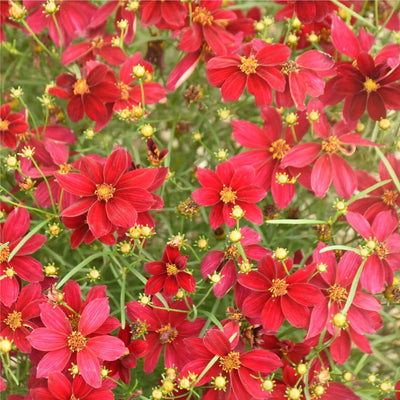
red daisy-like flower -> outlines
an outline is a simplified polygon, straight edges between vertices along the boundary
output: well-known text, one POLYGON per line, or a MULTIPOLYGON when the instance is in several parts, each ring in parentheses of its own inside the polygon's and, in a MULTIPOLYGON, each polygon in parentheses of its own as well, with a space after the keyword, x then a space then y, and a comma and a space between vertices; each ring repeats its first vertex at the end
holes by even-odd
POLYGON ((89 118, 94 121, 101 121, 108 115, 105 103, 114 102, 119 99, 120 95, 117 85, 115 74, 111 69, 104 64, 96 61, 88 61, 85 65, 81 72, 81 77, 78 78, 74 75, 63 73, 56 78, 56 86, 49 89, 49 93, 58 97, 69 100, 67 111, 72 122, 76 122, 82 119, 86 113, 89 118))
MULTIPOLYGON (((104 165, 90 157, 82 157, 78 169, 81 173, 55 174, 57 181, 61 187, 70 193, 82 197, 77 202, 63 211, 61 217, 75 217, 87 214, 87 223, 91 232, 97 239, 113 232, 119 227, 128 229, 136 224, 138 217, 138 212, 144 212, 150 210, 159 199, 155 199, 150 191, 155 180, 159 180, 160 168, 146 168, 129 171, 131 158, 127 151, 117 147, 106 161, 104 165)), ((163 180, 167 172, 167 168, 161 168, 163 180)))
POLYGON ((29 130, 29 126, 25 120, 25 118, 22 113, 11 113, 11 108, 9 104, 3 104, 0 109, 0 139, 2 144, 6 147, 13 149, 17 148, 18 139, 18 135, 28 130, 29 130))
MULTIPOLYGON (((214 286, 213 290, 216 297, 222 298, 235 284, 237 279, 237 265, 244 261, 243 260, 239 253, 237 246, 233 243, 224 251, 218 250, 212 250, 205 256, 201 262, 201 272, 204 279, 216 272, 220 274, 220 282, 214 286)), ((267 254, 272 252, 257 244, 261 241, 261 236, 249 227, 244 227, 240 229, 242 236, 240 243, 246 256, 250 260, 259 260, 267 254)))
POLYGON ((160 357, 161 352, 165 347, 164 360, 164 364, 166 368, 171 367, 177 367, 181 369, 185 363, 191 359, 191 355, 189 350, 184 343, 184 339, 191 336, 197 336, 200 332, 204 325, 205 320, 201 318, 196 318, 193 322, 186 319, 189 310, 184 300, 174 301, 170 299, 165 299, 169 308, 187 312, 172 311, 165 309, 163 304, 156 296, 152 303, 158 308, 153 308, 150 306, 143 306, 140 302, 134 301, 127 304, 127 314, 129 318, 135 326, 142 326, 146 341, 150 350, 144 361, 144 371, 147 375, 154 370, 160 357))
POLYGON ((76 375, 74 379, 70 380, 60 372, 50 372, 48 379, 48 388, 35 388, 31 389, 30 394, 33 400, 69 400, 73 399, 86 400, 114 400, 114 396, 109 388, 94 388, 86 383, 80 375, 76 375))
POLYGON ((255 95, 255 101, 257 106, 263 106, 270 105, 273 99, 273 95, 271 87, 278 91, 283 91, 285 88, 285 79, 280 66, 287 60, 290 55, 290 50, 288 46, 281 44, 269 44, 259 39, 255 39, 250 43, 244 45, 240 54, 233 54, 225 56, 214 57, 207 64, 207 78, 209 83, 213 86, 221 88, 221 94, 224 101, 234 101, 238 100, 246 86, 249 93, 255 95))
POLYGON ((180 377, 203 376, 196 382, 196 386, 212 383, 212 387, 203 398, 209 400, 221 400, 220 394, 222 389, 224 398, 245 400, 266 398, 268 394, 262 387, 262 378, 278 369, 282 364, 278 356, 264 349, 257 349, 246 351, 238 345, 240 334, 240 327, 238 323, 233 321, 225 324, 223 331, 216 329, 209 329, 203 338, 189 338, 185 340, 186 347, 190 348, 192 360, 181 370, 180 377), (210 365, 211 360, 218 356, 217 361, 210 365))
POLYGON ((157 0, 142 0, 140 3, 139 13, 141 17, 140 24, 144 26, 149 26, 154 25, 159 29, 168 29, 175 30, 181 27, 185 24, 185 20, 188 13, 184 5, 178 0, 170 0, 165 2, 161 2, 157 0))
POLYGON ((235 170, 232 162, 227 161, 217 165, 216 172, 198 167, 197 172, 198 180, 203 187, 194 191, 192 194, 193 199, 199 204, 203 206, 213 206, 209 218, 211 228, 216 229, 225 222, 229 227, 233 227, 236 223, 235 219, 231 217, 232 208, 236 205, 240 206, 245 213, 244 218, 256 224, 261 224, 263 220, 263 216, 261 210, 254 203, 258 202, 264 198, 266 194, 265 190, 260 188, 256 179, 255 173, 253 167, 241 167, 235 170))
POLYGON ((180 255, 180 250, 174 247, 167 245, 167 246, 162 257, 161 263, 157 261, 144 264, 144 268, 148 274, 154 275, 147 281, 144 291, 146 295, 153 295, 161 291, 162 291, 166 297, 171 297, 176 295, 180 287, 188 292, 195 292, 196 283, 193 275, 186 271, 188 255, 180 255))
POLYGON ((300 328, 305 328, 308 326, 310 314, 310 308, 323 300, 323 296, 319 288, 307 282, 307 281, 315 269, 314 265, 307 266, 289 275, 293 265, 293 261, 289 258, 284 261, 285 265, 281 262, 267 254, 257 265, 257 271, 251 271, 247 274, 241 274, 238 279, 239 283, 254 291, 244 301, 242 307, 242 313, 251 317, 261 316, 263 327, 269 331, 276 332, 283 323, 285 319, 294 326, 300 328))
POLYGON ((13 341, 18 349, 24 353, 29 353, 31 350, 31 346, 27 338, 30 333, 30 329, 34 329, 38 326, 31 320, 39 316, 40 313, 39 304, 45 301, 44 295, 41 295, 41 286, 37 283, 32 283, 22 288, 22 289, 16 302, 9 307, 3 306, 0 309, 0 337, 13 341))
POLYGON ((76 320, 71 320, 66 316, 61 307, 48 303, 42 304, 40 317, 46 328, 38 328, 33 330, 29 337, 31 346, 47 353, 41 360, 37 367, 37 377, 48 377, 51 372, 60 372, 67 366, 72 356, 76 357, 76 362, 80 373, 86 383, 95 388, 99 388, 102 384, 101 373, 101 364, 102 360, 113 361, 125 354, 127 350, 123 342, 118 338, 98 332, 109 316, 110 311, 108 299, 104 297, 95 299, 87 303, 81 314, 76 316, 76 320))
POLYGON ((350 212, 346 213, 346 218, 350 225, 366 240, 365 245, 361 248, 360 253, 362 256, 367 257, 361 276, 360 282, 365 289, 374 294, 382 292, 385 288, 385 283, 391 285, 393 281, 393 272, 399 270, 400 266, 400 236, 398 232, 398 218, 390 211, 383 211, 378 213, 371 224, 367 220, 365 217, 358 213, 350 212))
POLYGON ((282 117, 273 107, 264 107, 261 113, 264 121, 264 125, 262 129, 250 122, 242 120, 232 121, 233 130, 232 134, 235 140, 243 147, 252 149, 239 154, 231 158, 237 168, 248 165, 254 167, 256 174, 256 180, 260 186, 267 191, 271 189, 273 198, 278 207, 282 209, 288 206, 292 199, 295 193, 295 187, 294 178, 307 187, 310 187, 309 178, 312 169, 308 167, 300 169, 292 167, 282 168, 281 161, 284 155, 294 146, 295 142, 294 133, 298 142, 308 131, 309 123, 304 112, 298 114, 298 123, 293 127, 288 125, 283 129, 282 117))
POLYGON ((24 238, 24 235, 28 232, 30 223, 30 215, 26 209, 20 207, 14 209, 8 216, 6 221, 0 224, 0 261, 1 269, 0 292, 0 301, 9 308, 16 301, 20 290, 20 283, 18 277, 29 282, 38 282, 43 280, 43 268, 40 262, 28 256, 41 248, 46 239, 45 235, 37 234, 32 235, 18 250, 10 260, 10 256, 13 251, 24 238))

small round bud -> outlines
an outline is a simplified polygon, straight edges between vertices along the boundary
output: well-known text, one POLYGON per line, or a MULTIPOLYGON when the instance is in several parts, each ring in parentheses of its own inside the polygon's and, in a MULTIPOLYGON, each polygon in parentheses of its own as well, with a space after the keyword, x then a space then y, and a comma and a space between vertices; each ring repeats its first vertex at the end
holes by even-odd
POLYGON ((143 306, 147 305, 151 303, 151 297, 146 295, 141 295, 139 300, 140 302, 143 306))
POLYGON ((197 247, 202 250, 206 250, 208 246, 208 241, 207 239, 203 237, 204 238, 199 238, 197 241, 197 247))
POLYGON ((266 27, 266 25, 262 22, 264 21, 257 21, 259 22, 255 22, 254 27, 255 31, 258 32, 262 32, 266 27))
POLYGON ((251 271, 252 265, 251 263, 243 261, 239 266, 240 272, 245 273, 247 273, 251 271))
POLYGON ((375 240, 368 240, 366 243, 366 247, 371 250, 374 250, 375 249, 377 244, 375 240))
POLYGON ((171 367, 170 367, 166 369, 166 375, 169 379, 173 381, 174 380, 175 380, 177 376, 176 369, 171 367))
POLYGON ((356 128, 356 132, 360 133, 364 132, 365 128, 365 124, 361 123, 363 122, 358 122, 356 128))
POLYGON ((393 383, 387 380, 380 383, 379 388, 382 392, 388 392, 392 390, 393 388, 393 383))
POLYGON ((169 379, 166 379, 163 383, 161 387, 162 391, 165 393, 169 393, 173 391, 175 387, 174 383, 169 379))
POLYGON ((374 384, 376 382, 377 378, 377 376, 373 374, 370 374, 367 379, 369 383, 374 384))
POLYGON ((122 254, 126 254, 130 253, 130 252, 132 249, 132 245, 128 242, 124 242, 120 244, 120 251, 122 254))
POLYGON ((217 112, 220 119, 220 120, 224 121, 229 119, 231 115, 229 110, 226 108, 221 108, 223 109, 219 109, 217 112))
POLYGON ((131 109, 131 115, 136 118, 140 118, 144 115, 144 111, 142 107, 141 106, 137 106, 133 105, 131 109))
POLYGON ((319 117, 320 115, 318 111, 312 110, 314 111, 312 111, 307 115, 308 119, 312 122, 319 122, 319 117))
POLYGON ((70 369, 69 368, 70 373, 74 376, 78 374, 79 372, 79 370, 78 365, 74 364, 73 363, 70 369))
POLYGON ((288 399, 293 400, 297 400, 301 399, 302 396, 301 389, 295 388, 289 388, 288 387, 287 392, 288 399))
POLYGON ((264 17, 263 20, 262 20, 266 27, 272 26, 274 23, 274 18, 272 17, 266 16, 268 17, 264 17))
POLYGON ((33 147, 27 146, 22 149, 22 153, 21 156, 24 157, 28 158, 32 158, 35 153, 35 148, 33 147))
POLYGON ((319 36, 317 35, 313 32, 307 36, 307 38, 308 42, 313 43, 317 43, 319 40, 319 36))
POLYGON ((261 387, 262 385, 262 390, 266 391, 270 391, 275 387, 275 383, 274 381, 270 379, 267 379, 263 381, 261 387))
POLYGON ((221 279, 221 278, 220 274, 216 273, 213 274, 213 275, 209 277, 212 283, 216 284, 220 283, 221 279))
POLYGON ((338 13, 338 14, 342 20, 346 20, 348 16, 348 11, 342 8, 339 8, 338 13))
POLYGON ((327 272, 327 266, 328 268, 327 264, 323 263, 319 263, 318 265, 317 263, 317 270, 319 273, 323 273, 327 272))
POLYGON ((290 45, 291 45, 295 46, 297 43, 299 39, 295 34, 292 33, 288 35, 287 39, 287 43, 290 45))
POLYGON ((124 109, 119 111, 118 114, 119 118, 122 120, 129 120, 127 119, 131 118, 131 112, 128 107, 124 109))
POLYGON ((281 261, 285 260, 288 256, 288 251, 284 248, 277 248, 274 252, 274 257, 280 261, 281 261))
POLYGON ((295 17, 292 23, 292 27, 296 29, 299 29, 300 28, 302 24, 300 20, 296 17, 295 17))
POLYGON ((153 399, 157 400, 161 400, 163 397, 163 392, 159 389, 154 389, 152 392, 151 397, 152 395, 153 399))
POLYGON ((319 385, 314 386, 312 390, 313 392, 317 397, 318 398, 324 394, 326 390, 324 386, 319 384, 319 385))
POLYGON ((182 378, 181 380, 180 378, 179 384, 180 388, 184 389, 188 389, 190 386, 190 382, 188 378, 182 378))
POLYGON ((228 151, 224 149, 220 149, 215 153, 215 157, 216 156, 218 160, 223 161, 227 159, 228 155, 228 151))
POLYGON ((18 21, 24 18, 26 13, 25 8, 20 5, 17 3, 11 2, 11 5, 8 11, 9 14, 11 18, 18 21))
POLYGON ((15 271, 11 268, 7 268, 4 272, 4 273, 7 277, 11 278, 15 275, 15 271))
POLYGON ((21 189, 25 191, 27 191, 31 189, 34 185, 34 183, 30 177, 22 179, 18 184, 21 189))
POLYGON ((220 375, 216 377, 215 378, 213 382, 213 383, 216 389, 225 389, 226 387, 227 382, 225 377, 221 375, 220 375))
POLYGON ((175 235, 168 243, 169 246, 176 248, 181 248, 184 242, 184 235, 177 234, 179 235, 175 235))
POLYGON ((96 268, 92 268, 89 273, 88 275, 91 280, 98 280, 100 277, 100 273, 96 268))
POLYGON ((107 377, 110 371, 105 367, 102 367, 100 373, 100 374, 103 379, 107 377))
POLYGON ((2 354, 10 352, 12 349, 12 342, 6 338, 1 338, 0 341, 0 351, 2 354))
POLYGON ((194 142, 195 141, 200 141, 202 138, 202 134, 199 132, 194 132, 192 136, 194 142))
POLYGON ((93 129, 89 128, 87 129, 82 133, 84 133, 86 138, 89 139, 93 139, 95 135, 95 133, 93 129))
POLYGON ((46 276, 54 276, 58 275, 59 270, 58 269, 54 264, 48 264, 48 265, 44 267, 44 272, 46 276))
POLYGON ((304 375, 307 371, 307 364, 302 363, 297 365, 296 370, 299 375, 304 375))
POLYGON ((131 227, 128 232, 127 235, 134 239, 136 239, 140 238, 141 234, 141 228, 138 226, 134 226, 136 227, 131 227))
POLYGON ((122 30, 126 30, 127 29, 129 25, 128 20, 124 19, 117 21, 117 27, 122 30))
POLYGON ((231 214, 232 218, 239 220, 240 219, 244 216, 245 212, 244 211, 239 205, 235 205, 232 210, 231 214))
POLYGON ((362 256, 364 258, 369 257, 370 254, 370 250, 369 249, 365 247, 361 247, 359 252, 360 256, 362 256))
POLYGON ((153 228, 147 226, 143 226, 142 228, 141 226, 141 236, 145 237, 146 238, 147 238, 153 235, 154 231, 153 232, 153 228))
POLYGON ((14 155, 9 155, 6 160, 6 163, 9 168, 13 168, 17 167, 18 163, 18 161, 17 157, 13 156, 14 155))
POLYGON ((342 377, 344 381, 349 382, 353 380, 353 374, 349 371, 345 371, 342 373, 342 377))
POLYGON ((298 116, 297 114, 292 112, 286 115, 285 120, 288 125, 294 125, 296 124, 298 120, 298 116))
POLYGON ((61 233, 61 229, 59 225, 57 224, 53 224, 49 226, 49 230, 48 230, 51 236, 56 237, 61 233))
POLYGON ((154 128, 149 124, 145 124, 141 129, 141 133, 144 137, 148 138, 152 136, 154 133, 154 128))
POLYGON ((348 323, 346 316, 342 313, 338 312, 340 313, 335 314, 332 321, 335 326, 339 328, 345 328, 348 323))
POLYGON ((379 126, 382 130, 386 130, 390 128, 391 126, 391 121, 385 118, 384 118, 379 121, 379 126))
POLYGON ((177 299, 183 299, 184 297, 184 293, 182 289, 179 289, 175 296, 177 299))
POLYGON ((130 11, 134 11, 138 10, 139 6, 140 6, 140 2, 137 0, 130 0, 126 6, 126 9, 130 11))
POLYGON ((334 204, 334 208, 338 211, 342 213, 346 213, 347 209, 347 205, 345 201, 341 200, 337 200, 334 204))
POLYGON ((134 66, 132 71, 132 75, 137 78, 143 78, 145 76, 146 72, 145 68, 141 65, 139 64, 135 66, 134 66))
POLYGON ((229 238, 233 243, 238 242, 242 239, 242 235, 239 229, 233 229, 229 234, 229 238))
POLYGON ((53 14, 57 11, 57 7, 56 3, 52 0, 50 0, 45 4, 44 8, 45 12, 46 13, 50 15, 53 14))
POLYGON ((11 97, 15 99, 17 99, 23 96, 23 91, 21 87, 16 87, 18 88, 11 88, 11 97))
POLYGON ((326 384, 329 380, 330 382, 331 376, 329 370, 325 369, 322 369, 317 376, 317 378, 320 384, 326 384))

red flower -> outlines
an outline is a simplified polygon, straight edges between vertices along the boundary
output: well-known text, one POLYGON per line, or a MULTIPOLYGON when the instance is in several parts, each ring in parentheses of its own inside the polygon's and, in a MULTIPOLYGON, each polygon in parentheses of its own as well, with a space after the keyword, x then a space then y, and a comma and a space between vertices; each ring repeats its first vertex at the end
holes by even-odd
POLYGON ((20 284, 17 277, 29 282, 38 282, 43 280, 43 268, 41 263, 28 255, 38 250, 46 240, 45 236, 40 234, 33 234, 18 250, 10 260, 9 257, 13 251, 23 239, 24 235, 28 232, 30 223, 30 216, 27 210, 21 207, 15 209, 9 214, 5 223, 0 223, 0 243, 1 247, 0 254, 1 275, 0 286, 0 301, 9 308, 16 300, 20 290, 20 284))
POLYGON ((168 29, 175 30, 183 26, 187 15, 187 11, 183 4, 178 0, 170 0, 165 2, 161 2, 157 0, 142 0, 140 3, 139 13, 141 17, 140 23, 144 26, 149 26, 154 25, 159 29, 168 29))
MULTIPOLYGON (((239 253, 237 247, 233 242, 225 251, 217 250, 212 250, 204 257, 201 263, 201 273, 204 280, 215 272, 220 273, 221 279, 219 283, 215 285, 213 289, 215 296, 221 298, 235 285, 237 278, 237 265, 244 261, 243 260, 239 253)), ((248 259, 253 260, 259 260, 267 254, 271 253, 270 251, 261 246, 256 244, 261 241, 261 236, 253 230, 247 227, 244 227, 240 229, 243 238, 241 239, 240 243, 248 259)))
POLYGON ((103 297, 88 302, 82 313, 74 316, 78 321, 68 319, 61 307, 46 303, 41 305, 41 318, 46 328, 36 328, 29 337, 32 347, 48 353, 41 360, 37 367, 37 377, 48 377, 51 372, 62 371, 68 364, 72 356, 76 357, 76 362, 80 373, 84 380, 91 386, 99 388, 102 382, 100 369, 102 360, 113 361, 124 355, 127 349, 121 340, 109 335, 104 335, 98 332, 109 316, 110 310, 107 298, 103 297))
POLYGON ((41 286, 37 283, 32 283, 22 288, 21 292, 16 302, 9 307, 3 306, 0 309, 0 337, 13 341, 18 349, 24 353, 29 353, 31 350, 31 346, 27 338, 30 333, 30 329, 38 327, 32 320, 33 318, 38 317, 40 313, 39 304, 45 301, 45 297, 41 293, 41 286))
POLYGON ((279 261, 267 255, 257 264, 257 271, 252 271, 247 274, 241 274, 238 279, 239 283, 254 291, 246 299, 243 303, 242 310, 243 314, 253 317, 261 315, 263 328, 273 332, 277 331, 286 318, 293 326, 300 328, 307 328, 310 315, 310 308, 323 300, 323 295, 317 287, 307 282, 315 268, 313 265, 305 267, 288 276, 293 264, 291 259, 284 260, 285 266, 279 261))
MULTIPOLYGON (((150 192, 153 182, 158 178, 159 168, 146 168, 128 171, 131 162, 131 158, 127 151, 117 147, 103 165, 91 157, 82 157, 79 168, 80 173, 56 174, 57 182, 68 192, 81 197, 77 202, 63 211, 61 217, 74 217, 87 214, 87 223, 92 234, 97 238, 101 237, 113 232, 119 227, 127 229, 135 225, 138 217, 138 212, 144 212, 152 209, 153 204, 157 201, 150 192)), ((163 168, 163 179, 167 173, 167 169, 163 168)))
POLYGON ((29 129, 29 125, 26 123, 25 118, 22 113, 15 113, 11 114, 11 108, 9 104, 3 104, 0 109, 0 139, 4 146, 12 149, 16 148, 18 140, 18 134, 23 133, 29 129))
MULTIPOLYGON (((155 368, 163 348, 165 348, 164 359, 164 364, 166 368, 176 366, 179 370, 191 357, 190 351, 184 344, 184 338, 191 336, 197 336, 200 332, 205 322, 203 318, 198 318, 191 322, 186 320, 187 312, 170 311, 166 310, 163 304, 159 299, 155 297, 152 303, 158 308, 153 308, 150 306, 144 306, 139 302, 134 301, 127 304, 127 314, 130 320, 137 326, 142 326, 145 334, 145 338, 150 350, 144 361, 144 372, 147 374, 151 373, 155 368)), ((172 301, 169 299, 165 299, 171 309, 175 309, 185 311, 189 311, 185 301, 172 301)))
POLYGON ((313 0, 309 1, 285 0, 280 0, 276 3, 289 3, 282 10, 278 11, 277 16, 278 20, 281 13, 292 16, 294 11, 299 19, 303 24, 308 24, 312 22, 321 22, 338 7, 329 1, 313 0))
POLYGON ((185 340, 185 344, 191 350, 192 359, 181 371, 180 377, 194 376, 199 377, 202 373, 202 378, 197 381, 196 386, 212 383, 214 385, 203 398, 209 400, 221 399, 220 394, 223 388, 223 398, 246 400, 266 398, 268 392, 262 389, 262 378, 279 368, 282 364, 278 356, 266 350, 260 349, 251 350, 246 352, 241 348, 237 347, 240 335, 239 324, 235 322, 228 322, 222 331, 218 329, 209 329, 203 338, 189 338, 185 340), (223 378, 224 387, 216 386, 216 377, 223 378), (211 360, 218 356, 217 360, 210 366, 211 360))
POLYGON ((250 122, 242 120, 232 122, 233 130, 232 134, 235 140, 243 147, 251 148, 251 150, 239 154, 231 158, 237 168, 248 165, 254 167, 256 174, 256 180, 260 186, 267 191, 271 189, 273 198, 278 207, 282 209, 286 207, 291 201, 295 193, 295 183, 292 182, 296 176, 298 181, 308 188, 309 182, 310 168, 297 169, 293 167, 284 168, 280 165, 283 157, 295 143, 295 141, 292 129, 294 129, 297 140, 300 140, 308 130, 309 124, 304 113, 298 113, 298 122, 293 128, 288 124, 283 131, 282 118, 274 108, 270 107, 264 107, 261 113, 264 120, 264 125, 262 129, 250 122))
POLYGON ((234 171, 233 162, 227 161, 218 165, 215 172, 198 167, 197 174, 200 184, 204 187, 194 191, 192 194, 193 199, 199 204, 203 206, 213 206, 209 218, 211 228, 216 229, 225 222, 228 226, 232 227, 236 224, 236 220, 231 217, 231 213, 234 206, 238 205, 245 211, 244 218, 256 224, 261 224, 263 220, 263 216, 261 210, 254 204, 265 197, 266 192, 257 185, 254 169, 250 167, 242 167, 234 171))
POLYGON ((63 73, 56 78, 56 87, 49 88, 49 93, 61 98, 70 100, 67 107, 68 114, 72 122, 76 122, 82 119, 86 113, 89 118, 94 121, 101 121, 108 115, 105 103, 113 102, 119 99, 120 94, 117 85, 117 81, 114 72, 104 64, 96 61, 89 61, 81 71, 82 77, 78 79, 74 74, 63 73))
POLYGON ((378 213, 371 224, 360 214, 349 212, 346 214, 346 218, 349 223, 366 241, 365 245, 361 249, 361 254, 367 258, 362 273, 360 282, 365 289, 374 294, 382 292, 385 288, 385 282, 390 285, 393 283, 393 272, 400 268, 400 236, 398 233, 398 218, 390 211, 383 211, 378 213))
POLYGON ((246 86, 249 93, 254 94, 257 107, 271 104, 273 97, 271 87, 278 91, 283 91, 285 87, 285 80, 284 76, 280 70, 281 64, 287 60, 290 54, 290 48, 282 44, 268 44, 259 39, 254 39, 252 42, 243 46, 241 54, 234 54, 212 58, 207 64, 207 78, 210 84, 221 89, 221 94, 224 101, 235 101, 239 99, 246 86))
POLYGON ((161 291, 162 291, 166 297, 172 297, 176 295, 180 287, 188 292, 195 292, 196 283, 194 278, 190 273, 185 271, 187 264, 188 255, 181 255, 179 249, 172 247, 168 245, 163 254, 161 262, 156 261, 144 264, 144 268, 148 274, 154 275, 147 281, 144 291, 146 295, 153 295, 161 291))
POLYGON ((59 372, 50 372, 48 379, 48 388, 33 388, 30 392, 33 400, 69 400, 73 399, 86 400, 114 400, 114 396, 110 389, 104 388, 94 388, 87 384, 80 375, 76 375, 73 380, 69 380, 66 376, 59 372))

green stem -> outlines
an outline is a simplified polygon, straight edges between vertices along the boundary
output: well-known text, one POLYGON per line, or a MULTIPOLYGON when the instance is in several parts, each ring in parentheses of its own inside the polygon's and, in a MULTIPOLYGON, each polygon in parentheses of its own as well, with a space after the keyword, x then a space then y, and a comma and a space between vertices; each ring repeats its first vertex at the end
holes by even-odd
POLYGON ((345 305, 342 311, 343 314, 346 315, 349 309, 352 304, 357 288, 361 275, 364 266, 367 259, 368 258, 365 258, 358 269, 356 274, 353 280, 350 290, 350 292, 345 305))
POLYGON ((62 54, 63 50, 63 39, 59 25, 56 17, 54 13, 53 12, 52 17, 54 22, 60 39, 60 54, 62 54))
POLYGON ((374 30, 376 30, 376 26, 369 21, 363 17, 361 16, 350 8, 349 8, 337 0, 331 0, 332 3, 345 10, 352 16, 374 30))

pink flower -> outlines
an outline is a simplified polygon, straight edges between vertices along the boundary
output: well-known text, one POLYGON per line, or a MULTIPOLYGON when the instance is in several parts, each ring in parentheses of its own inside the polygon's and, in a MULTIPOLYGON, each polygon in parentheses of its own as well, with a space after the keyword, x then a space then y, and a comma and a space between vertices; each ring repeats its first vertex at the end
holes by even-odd
POLYGON ((203 206, 213 206, 209 218, 211 228, 215 229, 220 226, 225 222, 228 226, 232 227, 236 224, 236 220, 231 217, 231 213, 234 206, 238 205, 245 211, 244 218, 256 224, 261 224, 263 220, 263 216, 261 210, 254 204, 264 198, 266 194, 265 190, 260 188, 256 179, 254 169, 250 167, 242 167, 235 170, 232 162, 227 161, 217 165, 216 172, 198 167, 197 174, 200 183, 203 187, 194 191, 192 194, 193 199, 199 204, 203 206))

